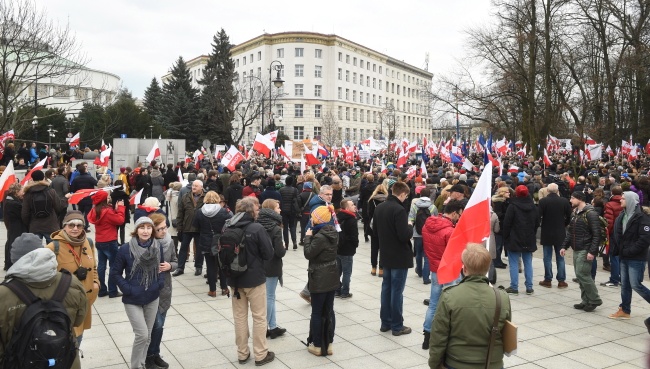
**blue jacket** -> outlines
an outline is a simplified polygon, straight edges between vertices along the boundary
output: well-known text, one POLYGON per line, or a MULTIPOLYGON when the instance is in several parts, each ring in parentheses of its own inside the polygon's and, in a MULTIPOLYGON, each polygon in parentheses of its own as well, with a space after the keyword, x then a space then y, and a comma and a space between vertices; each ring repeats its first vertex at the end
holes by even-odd
POLYGON ((38 153, 37 153, 36 149, 32 147, 31 149, 30 147, 30 163, 34 163, 37 159, 39 159, 38 153))
MULTIPOLYGON (((165 283, 164 278, 160 273, 158 277, 147 290, 140 283, 141 275, 136 275, 130 278, 131 269, 133 265, 133 258, 129 250, 129 244, 125 243, 119 249, 114 262, 111 267, 109 276, 114 278, 119 288, 123 294, 122 301, 124 304, 141 305, 145 305, 157 299, 165 283)), ((161 252, 160 261, 163 262, 162 246, 160 246, 161 252)), ((156 239, 154 242, 158 242, 156 239)))
POLYGON ((259 201, 261 205, 266 199, 274 199, 282 203, 282 197, 280 193, 274 188, 276 187, 266 187, 266 189, 261 193, 259 201))

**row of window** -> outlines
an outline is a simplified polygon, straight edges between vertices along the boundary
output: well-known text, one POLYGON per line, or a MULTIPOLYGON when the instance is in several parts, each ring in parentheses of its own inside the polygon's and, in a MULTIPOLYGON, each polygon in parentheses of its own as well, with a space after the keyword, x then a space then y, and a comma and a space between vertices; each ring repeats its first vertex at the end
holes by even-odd
MULTIPOLYGON (((378 130, 350 128, 344 128, 340 127, 338 129, 338 139, 342 141, 353 141, 362 140, 367 138, 370 136, 375 137, 378 130)), ((293 140, 303 140, 309 137, 305 137, 305 126, 293 126, 293 140)), ((319 139, 322 135, 322 127, 313 127, 313 138, 319 139)))
MULTIPOLYGON (((391 70, 388 68, 386 68, 386 76, 399 79, 402 78, 403 82, 414 83, 418 86, 425 83, 424 80, 420 80, 419 78, 413 77, 405 73, 400 73, 398 70, 395 74, 395 70, 391 70)), ((351 59, 350 55, 346 53, 345 58, 345 62, 349 65, 351 59)), ((343 63, 343 53, 339 51, 338 56, 338 61, 343 63)), ((359 58, 359 62, 358 66, 361 68, 364 68, 364 60, 359 58)), ((353 66, 357 66, 357 57, 352 57, 352 62, 353 66)), ((365 69, 370 70, 370 62, 366 60, 365 65, 365 69)), ((372 65, 372 71, 375 72, 377 71, 376 65, 374 62, 372 65)), ((382 66, 379 66, 379 74, 382 74, 382 66)))

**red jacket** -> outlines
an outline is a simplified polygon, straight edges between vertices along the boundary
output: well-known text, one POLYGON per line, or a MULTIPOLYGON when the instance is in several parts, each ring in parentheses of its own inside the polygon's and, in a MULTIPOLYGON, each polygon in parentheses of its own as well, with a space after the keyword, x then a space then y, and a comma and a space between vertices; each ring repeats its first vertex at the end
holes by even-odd
POLYGON ((609 236, 611 236, 613 229, 614 223, 616 219, 623 210, 620 201, 622 197, 621 195, 613 195, 610 199, 604 206, 604 216, 608 222, 607 231, 609 236))
POLYGON ((424 251, 429 261, 430 271, 436 273, 447 244, 454 230, 454 225, 450 219, 442 216, 430 216, 426 221, 422 229, 422 239, 424 251))
POLYGON ((89 223, 95 224, 95 231, 96 233, 95 242, 108 242, 117 240, 117 233, 118 227, 124 224, 125 218, 125 206, 118 206, 116 211, 110 205, 103 208, 100 215, 99 219, 98 221, 94 206, 90 211, 87 216, 89 223))

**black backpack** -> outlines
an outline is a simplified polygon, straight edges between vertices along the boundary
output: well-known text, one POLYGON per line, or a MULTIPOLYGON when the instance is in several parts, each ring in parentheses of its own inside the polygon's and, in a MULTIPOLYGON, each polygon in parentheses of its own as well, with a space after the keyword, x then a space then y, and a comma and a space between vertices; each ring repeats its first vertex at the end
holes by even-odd
POLYGON ((423 208, 418 208, 415 219, 415 228, 418 234, 422 236, 422 230, 424 225, 426 221, 431 215, 431 214, 428 207, 421 207, 423 208))
POLYGON ((52 206, 52 201, 48 193, 48 188, 39 191, 33 192, 32 197, 32 207, 33 213, 36 218, 47 218, 50 214, 52 206))
POLYGON ((245 240, 246 236, 245 227, 243 228, 228 226, 223 231, 219 240, 218 257, 219 267, 227 278, 231 278, 235 285, 234 297, 240 298, 237 287, 237 278, 243 275, 248 270, 247 260, 245 240))
POLYGON ((18 325, 14 326, 12 337, 5 349, 2 361, 2 369, 34 369, 39 368, 70 369, 77 355, 76 340, 73 333, 71 320, 63 302, 71 283, 71 273, 62 270, 61 280, 50 300, 44 300, 36 297, 26 285, 14 279, 4 282, 3 285, 7 287, 26 304, 26 308, 21 317, 18 325))

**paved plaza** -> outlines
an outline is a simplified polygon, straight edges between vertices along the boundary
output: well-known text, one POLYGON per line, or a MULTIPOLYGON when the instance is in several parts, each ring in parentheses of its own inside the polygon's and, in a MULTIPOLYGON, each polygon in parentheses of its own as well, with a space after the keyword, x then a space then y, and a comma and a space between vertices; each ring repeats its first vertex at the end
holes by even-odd
MULTIPOLYGON (((336 329, 332 356, 318 357, 309 354, 301 341, 306 341, 309 328, 310 306, 297 295, 307 280, 307 262, 303 256, 301 247, 296 251, 289 250, 284 259, 284 287, 277 288, 277 323, 288 330, 285 335, 269 342, 269 348, 276 353, 276 360, 264 368, 351 368, 427 368, 428 352, 421 349, 423 320, 426 308, 421 301, 429 296, 429 289, 410 269, 404 294, 404 324, 413 328, 413 334, 397 337, 380 332, 379 309, 381 278, 370 276, 370 244, 363 242, 363 237, 355 257, 351 286, 352 299, 335 299, 336 329)), ((519 327, 518 354, 505 359, 505 367, 522 369, 543 368, 644 368, 650 337, 642 321, 650 315, 650 305, 633 293, 632 318, 627 321, 612 321, 606 316, 616 311, 620 300, 620 289, 599 287, 604 304, 591 313, 575 310, 572 305, 580 302, 578 285, 570 280, 575 276, 571 266, 567 265, 569 288, 564 290, 542 288, 536 284, 543 279, 543 264, 539 250, 533 259, 535 295, 511 296, 514 323, 519 327)), ((174 278, 172 305, 168 313, 161 350, 164 359, 170 363, 170 368, 234 368, 255 366, 252 360, 243 366, 238 364, 230 299, 220 296, 210 299, 204 278, 193 276, 193 263, 189 259, 185 275, 174 278)), ((130 357, 133 334, 121 300, 104 297, 95 302, 93 310, 93 327, 84 333, 82 368, 127 369, 130 357)), ((506 270, 499 270, 498 283, 508 286, 509 278, 506 270)), ((0 246, 5 244, 6 228, 0 225, 0 246)), ((609 274, 598 270, 597 282, 604 282, 609 274)), ((520 275, 520 291, 524 290, 522 273, 520 275)))

